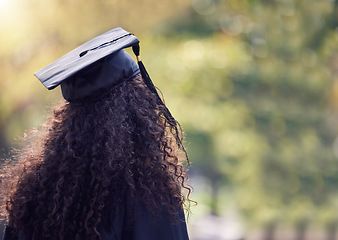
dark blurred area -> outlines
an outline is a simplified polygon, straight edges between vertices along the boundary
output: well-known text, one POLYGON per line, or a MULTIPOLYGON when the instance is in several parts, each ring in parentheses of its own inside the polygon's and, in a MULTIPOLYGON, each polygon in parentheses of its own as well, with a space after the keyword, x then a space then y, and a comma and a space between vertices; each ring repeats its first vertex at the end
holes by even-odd
POLYGON ((50 108, 62 99, 59 88, 48 92, 33 75, 34 72, 91 38, 115 27, 120 26, 133 33, 141 40, 141 52, 143 60, 154 83, 163 93, 167 104, 173 114, 180 122, 186 134, 186 144, 191 163, 190 172, 191 185, 195 188, 192 198, 198 202, 188 220, 191 240, 292 240, 333 240, 338 238, 338 0, 328 0, 180 0, 164 1, 146 0, 142 1, 102 0, 84 2, 79 0, 0 0, 0 146, 1 162, 9 156, 12 148, 20 148, 20 139, 27 130, 38 127, 43 121, 50 108))

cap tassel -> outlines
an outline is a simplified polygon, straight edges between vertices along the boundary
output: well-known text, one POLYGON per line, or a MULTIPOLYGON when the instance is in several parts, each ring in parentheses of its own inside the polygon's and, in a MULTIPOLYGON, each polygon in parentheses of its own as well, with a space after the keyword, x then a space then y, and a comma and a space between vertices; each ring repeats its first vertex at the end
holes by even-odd
MULTIPOLYGON (((165 114, 164 112, 164 117, 167 119, 169 124, 174 127, 176 132, 178 133, 177 125, 181 131, 181 127, 179 123, 174 119, 169 110, 165 105, 159 95, 149 75, 146 70, 145 66, 142 62, 140 55, 140 48, 139 44, 137 44, 132 46, 133 51, 136 56, 140 70, 143 79, 145 83, 150 90, 150 91, 154 93, 158 104, 163 107, 165 114)), ((176 138, 179 146, 183 150, 186 156, 188 164, 190 165, 190 164, 187 153, 179 137, 176 138)))
POLYGON ((168 113, 169 119, 168 119, 170 124, 175 125, 177 124, 176 120, 173 118, 170 112, 166 107, 162 100, 158 94, 156 89, 148 73, 147 72, 145 67, 141 60, 140 53, 140 49, 139 44, 132 46, 133 51, 137 58, 138 62, 138 63, 142 77, 149 89, 155 94, 158 104, 163 106, 164 107, 166 112, 168 113))

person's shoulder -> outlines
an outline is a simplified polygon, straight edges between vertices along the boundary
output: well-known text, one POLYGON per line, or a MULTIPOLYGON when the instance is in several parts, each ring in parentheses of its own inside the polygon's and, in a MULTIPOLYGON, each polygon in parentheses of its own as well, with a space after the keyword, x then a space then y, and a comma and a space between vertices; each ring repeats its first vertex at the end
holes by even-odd
POLYGON ((148 239, 149 240, 155 240, 159 239, 164 240, 189 240, 187 229, 184 213, 183 209, 178 206, 175 209, 176 213, 171 213, 168 208, 164 206, 157 209, 155 213, 147 209, 143 203, 137 204, 135 215, 135 221, 133 226, 134 236, 134 240, 148 239))
POLYGON ((157 208, 151 209, 147 208, 146 204, 140 199, 130 198, 126 197, 124 202, 123 202, 114 208, 107 207, 106 212, 105 210, 106 215, 103 219, 100 229, 101 238, 104 240, 145 240, 143 239, 152 240, 189 240, 183 208, 179 207, 180 206, 175 207, 175 213, 170 213, 167 206, 158 206, 157 208))

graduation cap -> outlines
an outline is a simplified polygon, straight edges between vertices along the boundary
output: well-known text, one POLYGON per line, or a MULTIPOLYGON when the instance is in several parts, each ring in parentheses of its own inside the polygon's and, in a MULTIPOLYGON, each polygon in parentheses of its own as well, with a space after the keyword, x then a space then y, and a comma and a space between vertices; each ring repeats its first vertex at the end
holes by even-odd
MULTIPOLYGON (((109 89, 122 81, 126 81, 141 73, 143 79, 150 91, 154 93, 158 104, 163 109, 164 115, 170 125, 177 129, 178 122, 174 119, 158 94, 140 58, 140 53, 139 40, 132 34, 119 27, 111 30, 83 44, 40 70, 34 74, 48 90, 53 89, 59 85, 61 85, 62 94, 65 99, 70 102, 84 102, 90 99, 97 98, 109 89), (137 58, 137 64, 128 53, 122 49, 132 47, 133 51, 137 58)), ((179 138, 177 138, 179 144, 183 149, 186 154, 186 152, 179 138)))
POLYGON ((158 94, 140 58, 140 53, 139 40, 133 34, 126 31, 120 27, 118 27, 107 32, 83 44, 55 61, 38 71, 34 74, 48 90, 53 89, 59 85, 61 86, 63 97, 70 102, 80 102, 97 97, 105 91, 122 81, 128 80, 140 73, 145 83, 148 87, 155 95, 159 104, 165 106, 158 94), (132 47, 133 51, 137 58, 138 65, 128 53, 122 49, 132 47))
POLYGON ((141 72, 139 67, 130 55, 123 50, 134 45, 138 45, 139 41, 134 35, 121 28, 115 28, 85 43, 43 68, 34 74, 47 89, 51 90, 61 84, 62 93, 64 98, 70 102, 74 102, 83 101, 97 97, 105 91, 120 82, 132 78, 141 72))

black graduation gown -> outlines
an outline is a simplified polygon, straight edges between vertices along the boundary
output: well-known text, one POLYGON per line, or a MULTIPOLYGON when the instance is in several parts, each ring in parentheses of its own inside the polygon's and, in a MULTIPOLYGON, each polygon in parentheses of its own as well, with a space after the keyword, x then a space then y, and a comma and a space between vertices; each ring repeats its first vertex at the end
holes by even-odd
MULTIPOLYGON (((150 213, 141 201, 133 207, 125 203, 113 213, 107 215, 100 227, 99 231, 101 235, 102 240, 189 240, 183 209, 177 209, 178 214, 174 217, 171 216, 166 208, 159 209, 156 216, 150 213)), ((21 235, 17 238, 11 237, 10 229, 6 227, 3 240, 30 240, 21 235)))
POLYGON ((107 218, 101 226, 100 230, 102 240, 189 240, 183 209, 176 208, 177 213, 173 218, 167 208, 160 208, 155 215, 148 211, 142 201, 139 201, 134 207, 129 203, 125 203, 114 213, 107 218), (131 217, 133 220, 129 221, 131 217))

